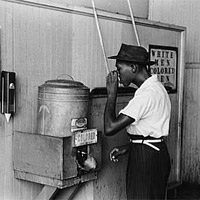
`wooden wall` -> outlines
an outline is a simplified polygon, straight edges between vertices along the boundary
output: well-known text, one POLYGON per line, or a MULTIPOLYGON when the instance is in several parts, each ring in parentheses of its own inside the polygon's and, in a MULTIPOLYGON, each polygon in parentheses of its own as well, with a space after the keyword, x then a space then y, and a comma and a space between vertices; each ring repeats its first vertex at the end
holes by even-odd
POLYGON ((185 76, 184 90, 183 125, 182 148, 183 149, 182 156, 182 178, 183 182, 192 183, 200 183, 200 169, 199 165, 200 157, 200 129, 199 125, 200 105, 200 92, 199 88, 200 84, 199 79, 200 81, 200 36, 199 38, 200 30, 199 31, 200 21, 199 15, 200 7, 200 2, 197 0, 181 0, 177 1, 175 0, 167 1, 169 0, 156 1, 150 0, 149 19, 159 21, 165 22, 166 23, 175 24, 187 27, 186 42, 186 52, 185 59, 186 63, 185 76))
MULTIPOLYGON (((17 73, 17 106, 15 116, 7 124, 4 116, 0 114, 0 163, 0 177, 2 181, 0 183, 0 198, 8 200, 20 200, 35 199, 40 192, 43 186, 38 184, 15 179, 13 175, 12 156, 12 131, 35 132, 37 124, 37 87, 49 79, 56 79, 59 75, 66 74, 71 75, 74 79, 82 82, 92 89, 99 86, 104 87, 105 83, 106 71, 92 10, 87 8, 75 8, 64 6, 58 6, 53 4, 41 5, 35 3, 31 3, 15 1, 6 1, 0 0, 0 7, 1 45, 1 70, 14 71, 17 73)), ((113 55, 117 53, 122 43, 136 44, 136 41, 133 30, 130 17, 126 16, 103 12, 99 12, 100 22, 101 29, 107 55, 113 55)), ((181 31, 185 31, 182 27, 172 26, 135 18, 142 46, 148 49, 149 44, 176 46, 180 49, 182 48, 181 37, 181 31)), ((180 95, 171 93, 170 97, 173 103, 173 119, 171 125, 171 137, 169 140, 170 149, 174 165, 178 166, 177 152, 179 152, 179 135, 177 135, 179 121, 180 95)), ((93 196, 93 182, 86 184, 81 190, 75 199, 91 199, 93 196)), ((75 188, 70 188, 59 192, 58 199, 66 199, 75 188)), ((170 180, 177 180, 179 175, 176 168, 174 168, 170 180)), ((110 69, 114 69, 114 61, 109 61, 110 69)), ((117 190, 117 183, 113 187, 117 190)), ((108 190, 111 185, 107 185, 108 190)), ((101 193, 105 192, 102 188, 101 193)), ((179 68, 182 67, 179 62, 179 68)), ((179 50, 179 57, 181 53, 179 50)))
POLYGON ((200 183, 200 165, 199 167, 200 159, 200 122, 199 124, 200 118, 200 94, 199 90, 200 82, 200 70, 194 66, 190 66, 190 68, 186 68, 187 72, 185 75, 186 79, 185 83, 184 108, 184 114, 183 147, 183 152, 182 163, 183 167, 182 172, 183 180, 184 182, 195 183, 200 183))
MULTIPOLYGON (((127 15, 131 15, 130 14, 127 2, 126 0, 118 0, 112 1, 114 0, 95 0, 95 6, 99 9, 104 10, 110 12, 123 14, 127 15)), ((132 6, 133 11, 134 15, 135 16, 143 18, 147 18, 148 16, 148 0, 130 0, 130 3, 132 6)), ((54 0, 54 1, 62 3, 62 4, 66 4, 79 6, 92 7, 92 5, 91 0, 54 0)))
MULTIPOLYGON (((114 0, 116 1, 110 0, 94 0, 95 6, 97 9, 119 14, 130 15, 130 13, 128 5, 127 0, 114 0)), ((78 6, 91 8, 92 6, 92 1, 90 0, 27 0, 30 2, 32 2, 48 4, 56 6, 78 6)), ((135 16, 148 19, 147 18, 148 16, 148 5, 149 1, 147 0, 130 0, 130 4, 132 5, 132 8, 134 15, 135 16)), ((15 1, 22 1, 27 2, 23 0, 14 0, 15 1)), ((14 1, 12 0, 10 0, 10 1, 14 1)))

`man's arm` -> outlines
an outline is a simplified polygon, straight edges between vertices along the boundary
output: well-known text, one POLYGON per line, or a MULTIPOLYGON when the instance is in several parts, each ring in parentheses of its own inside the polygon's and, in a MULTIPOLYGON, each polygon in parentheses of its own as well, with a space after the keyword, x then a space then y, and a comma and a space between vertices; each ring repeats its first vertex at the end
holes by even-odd
POLYGON ((134 119, 128 116, 121 114, 117 116, 116 117, 116 112, 115 107, 116 109, 117 90, 118 81, 117 78, 117 72, 110 72, 107 77, 107 83, 106 81, 107 87, 107 91, 108 95, 106 104, 104 112, 104 132, 106 136, 110 136, 114 135, 125 127, 135 121, 134 120, 134 119))

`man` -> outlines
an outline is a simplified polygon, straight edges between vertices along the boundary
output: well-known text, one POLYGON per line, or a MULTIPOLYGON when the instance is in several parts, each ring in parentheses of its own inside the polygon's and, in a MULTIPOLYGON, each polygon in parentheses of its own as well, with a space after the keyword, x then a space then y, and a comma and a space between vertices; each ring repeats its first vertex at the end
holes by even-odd
POLYGON ((122 44, 118 55, 109 57, 111 59, 116 59, 116 65, 117 71, 113 71, 108 74, 106 82, 107 90, 107 101, 104 113, 104 131, 106 136, 113 136, 125 127, 130 138, 130 144, 115 148, 111 151, 110 156, 111 160, 115 162, 118 161, 118 156, 129 152, 126 181, 126 190, 128 199, 165 199, 166 186, 170 171, 170 159, 166 144, 165 143, 163 138, 167 136, 169 132, 169 125, 171 109, 171 105, 169 97, 163 85, 158 80, 156 75, 151 75, 148 70, 147 66, 154 64, 154 62, 149 61, 149 55, 145 48, 137 46, 122 44), (126 87, 132 83, 136 85, 138 88, 135 94, 126 107, 121 110, 117 116, 115 111, 118 83, 118 77, 121 83, 126 87))

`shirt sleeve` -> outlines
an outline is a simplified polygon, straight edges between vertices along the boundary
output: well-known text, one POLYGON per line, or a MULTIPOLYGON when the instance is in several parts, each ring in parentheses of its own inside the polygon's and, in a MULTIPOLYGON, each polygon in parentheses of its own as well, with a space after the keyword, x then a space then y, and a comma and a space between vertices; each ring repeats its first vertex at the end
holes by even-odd
POLYGON ((144 118, 151 109, 152 105, 152 101, 151 94, 146 92, 146 93, 141 94, 136 96, 132 99, 129 102, 122 110, 120 110, 119 114, 123 114, 128 116, 134 119, 135 121, 134 120, 133 124, 137 124, 140 119, 144 118))

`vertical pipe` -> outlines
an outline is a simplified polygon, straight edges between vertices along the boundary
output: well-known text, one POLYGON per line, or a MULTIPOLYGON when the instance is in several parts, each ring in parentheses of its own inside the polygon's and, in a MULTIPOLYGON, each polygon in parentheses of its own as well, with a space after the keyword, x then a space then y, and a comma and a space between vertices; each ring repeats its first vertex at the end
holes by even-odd
POLYGON ((100 41, 101 46, 103 53, 105 64, 105 66, 106 68, 108 74, 110 70, 109 71, 108 63, 106 55, 104 46, 101 33, 99 24, 97 14, 96 12, 94 0, 90 0, 92 1, 93 10, 95 18, 95 20, 97 28, 100 41))
POLYGON ((179 80, 179 84, 178 103, 178 131, 177 144, 178 148, 176 157, 177 161, 177 166, 176 170, 177 174, 177 181, 180 182, 178 181, 182 182, 180 168, 181 170, 181 137, 183 125, 182 123, 183 119, 182 120, 183 112, 183 92, 184 86, 183 88, 184 83, 184 79, 185 61, 185 54, 186 32, 185 30, 181 32, 181 44, 180 57, 180 61, 179 68, 180 66, 179 80))
POLYGON ((127 0, 128 6, 130 11, 132 23, 136 38, 138 46, 140 46, 140 42, 137 30, 135 23, 135 22, 132 10, 131 5, 129 0, 127 0))
POLYGON ((1 113, 4 113, 4 88, 5 80, 3 76, 2 77, 2 87, 1 85, 2 89, 2 95, 1 93, 2 97, 1 102, 2 109, 1 113))
POLYGON ((7 82, 6 87, 7 85, 6 90, 7 98, 6 102, 7 100, 6 105, 6 113, 9 113, 9 102, 10 104, 9 99, 9 94, 10 96, 9 91, 9 83, 10 75, 11 74, 7 73, 7 82))

